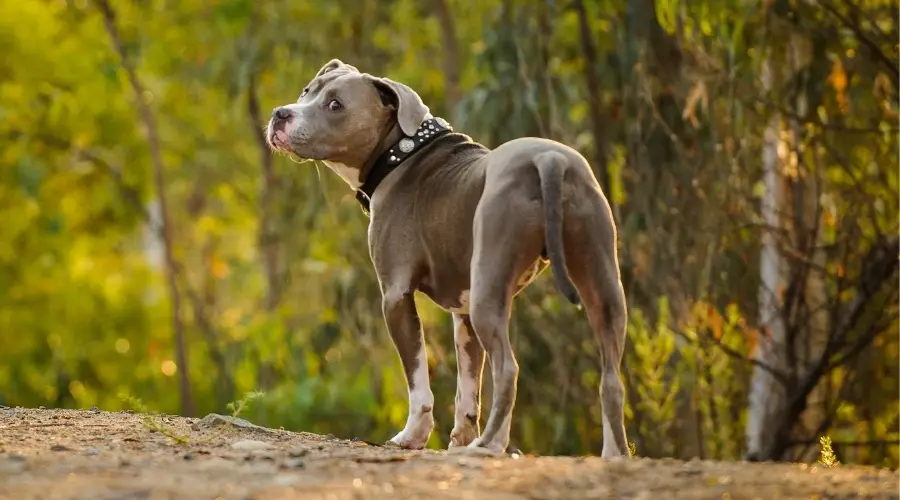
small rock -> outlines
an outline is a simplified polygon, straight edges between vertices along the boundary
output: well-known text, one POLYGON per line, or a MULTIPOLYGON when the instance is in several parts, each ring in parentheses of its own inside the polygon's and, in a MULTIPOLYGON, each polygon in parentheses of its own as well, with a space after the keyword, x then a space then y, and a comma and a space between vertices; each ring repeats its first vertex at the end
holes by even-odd
POLYGON ((262 441, 254 440, 241 440, 231 444, 231 448, 235 450, 252 451, 265 450, 269 450, 274 448, 274 446, 268 443, 262 441))
POLYGON ((306 448, 299 448, 288 451, 288 456, 292 458, 301 458, 306 456, 309 454, 309 450, 306 448))
POLYGON ((24 462, 28 459, 24 456, 16 453, 10 453, 6 455, 6 459, 13 461, 24 462))
POLYGON ((193 460, 196 458, 197 454, 191 451, 184 453, 182 457, 185 460, 193 460))
POLYGON ((63 445, 59 444, 55 444, 50 447, 50 450, 56 452, 72 451, 72 449, 63 445))
POLYGON ((42 405, 41 407, 40 405, 38 409, 41 410, 45 410, 46 408, 46 407, 42 405))
POLYGON ((293 474, 281 474, 274 477, 272 481, 274 485, 281 486, 290 486, 298 483, 302 481, 301 477, 293 474))
POLYGON ((216 471, 219 475, 224 476, 234 471, 232 462, 223 458, 213 456, 206 460, 197 460, 194 466, 196 470, 209 471, 216 471))
POLYGON ((265 432, 274 432, 273 430, 253 424, 246 420, 234 417, 216 414, 213 413, 194 423, 191 426, 193 430, 198 431, 205 429, 229 426, 244 429, 265 432))
POLYGON ((383 445, 381 444, 366 440, 356 437, 355 437, 349 441, 356 445, 365 445, 377 447, 383 447, 383 445))
POLYGON ((99 450, 98 449, 94 447, 91 447, 86 450, 86 455, 90 456, 94 456, 99 454, 99 450))
POLYGON ((90 412, 96 414, 100 413, 100 409, 98 407, 94 406, 93 405, 90 409, 90 412))
POLYGON ((285 469, 295 469, 304 468, 305 464, 303 460, 297 459, 290 459, 281 463, 280 468, 285 469))
POLYGON ((26 470, 28 466, 23 456, 21 460, 15 455, 8 455, 5 460, 0 456, 0 477, 7 475, 18 474, 26 470))
POLYGON ((393 455, 389 456, 364 456, 355 458, 354 461, 358 463, 381 463, 400 462, 407 461, 410 457, 407 455, 393 455))

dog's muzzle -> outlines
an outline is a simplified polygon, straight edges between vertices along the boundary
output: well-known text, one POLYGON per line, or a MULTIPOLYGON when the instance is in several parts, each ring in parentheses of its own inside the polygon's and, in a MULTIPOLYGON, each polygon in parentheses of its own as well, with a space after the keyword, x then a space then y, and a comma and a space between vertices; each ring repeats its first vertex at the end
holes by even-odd
POLYGON ((286 151, 290 151, 289 140, 289 136, 286 130, 287 125, 294 116, 292 111, 284 107, 274 108, 270 121, 268 142, 275 148, 286 151))

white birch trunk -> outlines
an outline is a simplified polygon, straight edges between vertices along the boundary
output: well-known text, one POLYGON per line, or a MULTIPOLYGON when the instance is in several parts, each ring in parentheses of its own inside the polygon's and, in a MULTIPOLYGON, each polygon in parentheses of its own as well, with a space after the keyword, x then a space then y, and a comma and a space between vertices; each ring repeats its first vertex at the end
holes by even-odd
MULTIPOLYGON (((781 311, 781 293, 783 289, 785 268, 784 260, 777 246, 777 231, 782 227, 780 210, 783 204, 783 185, 779 159, 779 150, 783 144, 782 138, 781 115, 774 113, 765 128, 762 155, 765 191, 761 209, 765 228, 763 233, 760 262, 761 284, 759 295, 759 317, 761 334, 754 356, 757 361, 779 371, 783 371, 783 357, 786 331, 781 311)), ((784 403, 784 387, 767 369, 755 366, 750 389, 747 428, 747 456, 760 456, 766 443, 766 431, 784 403)), ((766 61, 763 71, 763 85, 768 90, 772 85, 772 73, 771 62, 766 61)))
MULTIPOLYGON (((809 322, 797 338, 792 340, 798 366, 787 367, 788 342, 783 307, 783 292, 787 286, 789 263, 779 247, 779 238, 786 238, 785 242, 800 250, 799 243, 812 235, 818 236, 818 207, 820 203, 813 173, 801 168, 797 153, 801 129, 795 122, 791 128, 783 127, 781 114, 775 113, 766 125, 762 155, 765 191, 761 207, 763 219, 767 227, 763 232, 760 264, 759 317, 761 329, 765 333, 760 339, 754 356, 757 361, 782 373, 794 370, 799 377, 805 376, 805 369, 821 357, 827 333, 827 315, 821 306, 825 300, 823 278, 813 269, 804 284, 807 309, 815 312, 811 318, 795 318, 809 322), (794 196, 802 196, 802 203, 796 204, 794 196), (797 180, 797 189, 791 189, 791 183, 797 180), (797 215, 793 207, 798 207, 802 212, 797 215)), ((778 423, 786 403, 785 387, 767 370, 758 366, 754 370, 750 388, 747 429, 747 455, 765 459, 777 457, 763 457, 769 433, 778 423)), ((767 91, 782 85, 809 64, 812 52, 809 41, 799 35, 790 34, 785 58, 777 62, 770 56, 764 64, 762 75, 763 88, 767 91)), ((808 399, 809 408, 801 419, 805 429, 811 433, 821 421, 821 413, 818 409, 823 393, 821 385, 808 399)), ((796 104, 798 115, 806 113, 806 95, 801 91, 796 104)), ((824 256, 821 251, 813 251, 808 257, 816 264, 823 265, 824 256)))

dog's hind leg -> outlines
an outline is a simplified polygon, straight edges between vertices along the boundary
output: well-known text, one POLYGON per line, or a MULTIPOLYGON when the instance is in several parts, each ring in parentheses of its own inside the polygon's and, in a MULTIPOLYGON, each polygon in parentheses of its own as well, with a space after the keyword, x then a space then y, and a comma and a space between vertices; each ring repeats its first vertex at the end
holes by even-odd
POLYGON ((471 270, 470 317, 476 334, 486 352, 490 364, 493 386, 492 404, 482 436, 471 443, 469 447, 483 447, 495 452, 504 452, 509 442, 510 427, 517 389, 518 366, 510 343, 508 328, 512 299, 517 287, 518 279, 539 256, 544 243, 541 204, 526 194, 512 180, 507 183, 502 181, 484 194, 475 213, 473 257, 471 270))
POLYGON ((449 447, 467 446, 480 435, 479 420, 481 405, 481 389, 485 352, 476 336, 469 316, 465 314, 454 313, 453 317, 458 376, 455 408, 454 426, 450 435, 451 441, 449 447))
POLYGON ((565 246, 568 270, 581 298, 599 347, 601 367, 601 380, 600 395, 602 407, 603 436, 602 457, 628 456, 628 449, 624 423, 624 404, 625 392, 620 376, 620 370, 626 337, 627 314, 625 297, 620 278, 616 244, 616 232, 608 203, 598 188, 590 190, 567 210, 565 222, 565 246))

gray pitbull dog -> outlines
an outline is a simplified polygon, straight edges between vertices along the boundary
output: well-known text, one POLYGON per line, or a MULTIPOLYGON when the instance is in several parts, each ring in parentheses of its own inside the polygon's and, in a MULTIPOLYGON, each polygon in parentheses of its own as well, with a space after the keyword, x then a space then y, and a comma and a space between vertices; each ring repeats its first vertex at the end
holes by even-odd
POLYGON ((491 150, 454 131, 445 120, 433 117, 417 93, 404 84, 360 72, 355 68, 336 59, 323 66, 295 102, 275 109, 267 126, 267 140, 273 149, 308 159, 321 160, 348 183, 369 213, 368 246, 380 286, 384 318, 404 369, 409 392, 409 412, 405 427, 390 442, 410 449, 423 449, 432 431, 434 397, 430 387, 424 338, 413 295, 417 289, 453 315, 458 371, 455 415, 450 447, 486 448, 498 454, 508 446, 519 369, 507 333, 513 298, 550 264, 558 288, 574 305, 583 302, 601 351, 602 457, 624 456, 628 453, 623 414, 624 388, 620 378, 627 315, 617 256, 617 232, 607 200, 585 158, 567 145, 539 138, 518 138, 491 150), (485 354, 490 363, 494 399, 482 434, 480 428, 481 385, 485 354))

